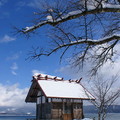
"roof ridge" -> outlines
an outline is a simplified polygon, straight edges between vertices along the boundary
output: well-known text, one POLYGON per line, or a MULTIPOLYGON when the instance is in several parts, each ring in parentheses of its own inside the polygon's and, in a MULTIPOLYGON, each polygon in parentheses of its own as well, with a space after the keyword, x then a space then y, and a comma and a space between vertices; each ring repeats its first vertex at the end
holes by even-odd
POLYGON ((68 81, 70 83, 80 83, 82 79, 82 78, 75 80, 70 80, 72 79, 66 80, 65 80, 62 78, 55 76, 53 76, 45 74, 37 73, 37 74, 33 76, 33 81, 34 79, 37 80, 48 80, 61 81, 68 81))

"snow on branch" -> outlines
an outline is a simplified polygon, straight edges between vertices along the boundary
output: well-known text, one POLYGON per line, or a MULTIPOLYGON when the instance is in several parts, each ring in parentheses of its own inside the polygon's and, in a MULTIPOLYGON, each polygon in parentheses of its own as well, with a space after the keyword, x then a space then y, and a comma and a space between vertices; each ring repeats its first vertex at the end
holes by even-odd
POLYGON ((70 42, 70 43, 59 45, 55 48, 50 51, 49 51, 45 53, 43 53, 43 51, 37 54, 36 52, 32 57, 35 58, 39 58, 41 56, 49 56, 53 53, 57 51, 62 48, 68 47, 81 44, 86 44, 88 46, 101 45, 109 42, 114 40, 118 40, 116 41, 120 40, 120 34, 116 34, 114 35, 110 35, 112 36, 105 37, 102 39, 95 40, 89 39, 85 40, 87 39, 83 39, 75 41, 70 42))
POLYGON ((120 5, 115 5, 102 2, 101 5, 101 7, 99 8, 93 8, 86 10, 88 11, 84 10, 85 11, 81 10, 78 10, 70 12, 67 14, 63 16, 59 16, 61 17, 54 20, 49 19, 42 21, 37 24, 30 27, 27 27, 22 30, 23 33, 25 34, 33 31, 40 27, 48 24, 54 26, 61 23, 72 19, 76 19, 76 18, 90 14, 95 14, 105 12, 120 12, 120 5))

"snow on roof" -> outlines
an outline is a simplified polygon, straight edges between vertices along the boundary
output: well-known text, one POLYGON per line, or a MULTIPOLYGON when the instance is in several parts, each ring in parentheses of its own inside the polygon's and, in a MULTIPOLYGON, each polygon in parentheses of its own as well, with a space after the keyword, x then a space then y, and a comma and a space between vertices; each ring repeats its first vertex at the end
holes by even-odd
POLYGON ((95 99, 81 84, 74 82, 70 82, 66 80, 62 81, 48 80, 38 80, 38 83, 40 87, 46 96, 46 97, 55 98, 66 98, 81 99, 95 99))
POLYGON ((53 79, 62 80, 63 78, 58 77, 50 75, 45 74, 35 73, 33 77, 38 80, 43 79, 47 79, 45 78, 52 80, 53 79))

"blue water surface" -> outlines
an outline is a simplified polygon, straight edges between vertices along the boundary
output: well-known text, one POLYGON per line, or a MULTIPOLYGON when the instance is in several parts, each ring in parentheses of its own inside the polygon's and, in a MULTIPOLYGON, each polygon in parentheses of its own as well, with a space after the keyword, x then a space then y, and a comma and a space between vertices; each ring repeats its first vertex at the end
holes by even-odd
POLYGON ((35 119, 35 116, 0 116, 0 120, 31 120, 35 119))
MULTIPOLYGON (((120 113, 108 113, 105 119, 106 120, 120 120, 120 113)), ((86 116, 84 117, 89 118, 95 118, 95 120, 97 120, 97 114, 89 113, 88 113, 84 115, 86 116)))
MULTIPOLYGON (((0 120, 34 120, 35 118, 35 116, 0 116, 0 120)), ((108 115, 107 113, 107 118, 104 120, 120 120, 120 113, 109 113, 108 115)), ((97 120, 97 114, 88 113, 84 115, 86 116, 84 117, 89 118, 95 118, 95 120, 97 120)))

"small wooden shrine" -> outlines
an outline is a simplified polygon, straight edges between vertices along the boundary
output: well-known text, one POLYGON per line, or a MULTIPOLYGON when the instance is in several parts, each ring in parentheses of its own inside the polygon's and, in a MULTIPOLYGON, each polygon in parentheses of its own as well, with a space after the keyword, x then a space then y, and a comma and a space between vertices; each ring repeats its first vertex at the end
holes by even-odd
POLYGON ((38 74, 33 76, 32 84, 29 91, 25 101, 27 102, 31 102, 36 103, 36 120, 43 120, 41 119, 53 120, 57 119, 58 120, 66 120, 81 119, 84 117, 83 112, 83 100, 94 100, 95 98, 80 84, 80 80, 75 80, 77 81, 71 80, 63 80, 63 78, 42 74, 38 74))

